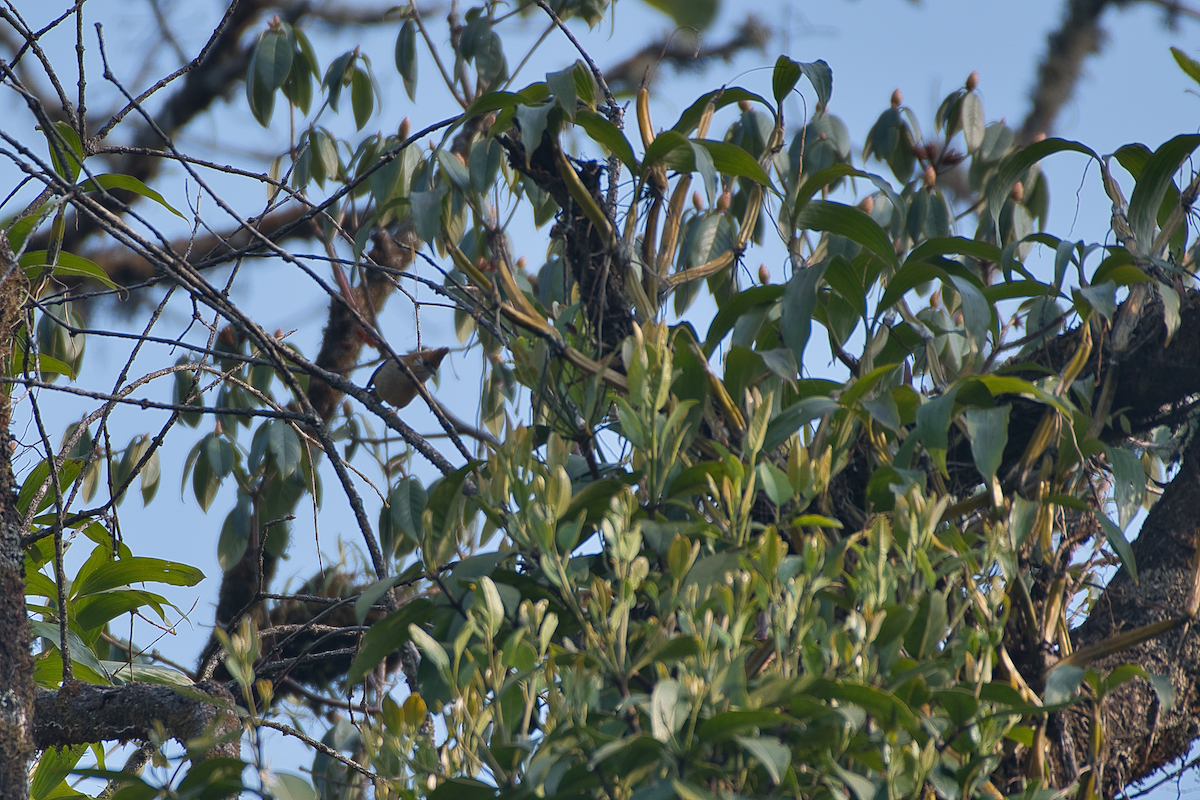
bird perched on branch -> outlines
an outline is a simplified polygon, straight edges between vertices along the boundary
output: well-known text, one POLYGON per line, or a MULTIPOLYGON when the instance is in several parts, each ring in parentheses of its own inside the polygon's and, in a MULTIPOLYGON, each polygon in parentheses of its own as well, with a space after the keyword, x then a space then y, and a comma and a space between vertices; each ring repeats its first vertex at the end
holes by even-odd
MULTIPOLYGON (((407 373, 394 360, 389 358, 376 370, 371 379, 378 397, 397 409, 407 406, 418 395, 418 386, 407 373)), ((416 351, 400 357, 415 377, 422 384, 435 374, 441 362, 449 352, 449 348, 443 347, 438 349, 416 351)))

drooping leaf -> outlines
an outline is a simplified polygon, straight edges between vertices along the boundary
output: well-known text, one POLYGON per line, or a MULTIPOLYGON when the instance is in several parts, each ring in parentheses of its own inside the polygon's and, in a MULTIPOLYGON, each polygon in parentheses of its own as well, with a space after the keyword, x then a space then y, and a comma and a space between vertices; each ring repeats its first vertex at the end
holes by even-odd
POLYGON ((827 264, 819 264, 795 270, 785 289, 781 310, 781 321, 782 335, 784 342, 792 352, 797 364, 804 364, 803 355, 810 335, 812 319, 818 300, 818 288, 826 268, 827 264))
POLYGON ((405 90, 410 100, 415 100, 415 94, 417 82, 417 61, 416 26, 411 18, 402 25, 397 37, 394 57, 397 70, 403 80, 405 90))

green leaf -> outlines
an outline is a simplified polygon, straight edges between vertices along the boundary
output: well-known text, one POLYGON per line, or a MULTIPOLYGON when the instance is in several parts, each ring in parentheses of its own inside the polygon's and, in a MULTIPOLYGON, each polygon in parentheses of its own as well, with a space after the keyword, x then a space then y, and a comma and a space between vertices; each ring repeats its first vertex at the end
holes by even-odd
POLYGON ((347 680, 350 685, 358 683, 390 653, 401 647, 410 637, 409 625, 422 624, 428 620, 433 607, 432 603, 426 598, 417 598, 407 602, 404 606, 390 614, 382 620, 372 625, 362 640, 359 651, 351 665, 347 674, 347 680))
POLYGON ((891 241, 886 232, 868 215, 858 208, 830 201, 818 200, 807 204, 798 214, 795 223, 797 229, 823 231, 845 237, 861 245, 876 255, 888 265, 898 267, 899 263, 891 241))
POLYGON ((276 800, 320 800, 317 792, 309 782, 301 776, 284 773, 274 773, 269 784, 271 793, 276 800))
POLYGON ((363 625, 374 604, 382 598, 402 577, 398 575, 376 581, 362 591, 355 603, 355 617, 358 625, 363 625))
POLYGON ((779 784, 791 763, 791 751, 778 738, 770 736, 747 737, 743 736, 734 736, 735 740, 766 769, 774 784, 779 784))
POLYGON ((669 15, 677 26, 702 31, 710 25, 715 18, 719 7, 717 0, 647 0, 647 4, 669 15))
POLYGON ((800 62, 799 66, 805 76, 813 86, 817 94, 818 110, 824 109, 831 98, 833 77, 831 67, 823 60, 819 59, 813 62, 800 62))
POLYGON ((398 35, 395 47, 395 63, 398 73, 402 77, 406 93, 410 100, 415 100, 415 94, 417 83, 417 61, 416 26, 411 18, 402 25, 398 35))
POLYGON ((392 524, 395 530, 417 543, 422 542, 424 537, 422 517, 427 503, 427 494, 419 479, 410 476, 399 481, 389 494, 389 505, 392 524))
POLYGON ((701 722, 696 729, 696 735, 701 742, 714 743, 732 738, 740 732, 751 729, 770 728, 787 724, 794 724, 795 720, 787 715, 765 709, 734 709, 720 712, 701 722))
POLYGON ((777 103, 781 103, 790 93, 802 74, 799 64, 786 56, 781 55, 777 60, 774 70, 772 80, 773 95, 777 103))
POLYGON ((1170 50, 1176 62, 1184 72, 1196 82, 1200 84, 1200 63, 1193 59, 1181 50, 1172 46, 1170 50))
POLYGON ((1200 144, 1200 133, 1176 136, 1158 148, 1138 175, 1133 193, 1130 198, 1128 212, 1129 222, 1139 249, 1144 255, 1153 256, 1150 252, 1153 242, 1155 225, 1162 201, 1167 191, 1173 184, 1173 176, 1179 169, 1182 163, 1200 144))
POLYGON ((1052 668, 1046 680, 1043 696, 1043 700, 1046 705, 1060 705, 1072 702, 1082 682, 1086 669, 1065 662, 1052 668))
POLYGON ((86 192, 117 189, 128 191, 152 200, 182 219, 186 217, 165 200, 163 196, 133 176, 123 174, 105 173, 86 180, 79 187, 79 191, 86 192))
POLYGON ((980 474, 989 482, 999 468, 1007 441, 1008 422, 1011 410, 1010 404, 987 409, 977 408, 967 409, 964 413, 964 418, 971 443, 975 465, 980 474))
POLYGON ((794 491, 787 474, 768 461, 764 461, 756 467, 759 482, 762 486, 768 497, 776 506, 782 506, 793 497, 794 491))
POLYGON ((740 87, 727 87, 710 92, 697 99, 681 116, 671 130, 685 136, 695 129, 703 116, 708 103, 712 102, 715 110, 719 110, 727 105, 744 101, 755 102, 770 108, 771 104, 759 95, 748 91, 740 87))
POLYGON ((811 331, 812 316, 816 308, 818 295, 818 288, 827 266, 826 264, 819 264, 793 270, 793 274, 786 287, 782 302, 781 313, 782 338, 792 353, 797 364, 805 364, 803 356, 811 331))
POLYGON ((374 93, 370 76, 362 67, 355 67, 351 75, 351 104, 357 130, 361 130, 372 115, 374 108, 374 93))
POLYGON ((282 27, 270 28, 261 35, 253 56, 254 71, 253 79, 262 83, 271 93, 283 86, 291 69, 293 57, 293 44, 282 27))
MULTIPOLYGON (((45 489, 34 513, 40 513, 56 501, 53 486, 49 483, 50 473, 50 460, 41 460, 23 482, 17 497, 17 510, 23 515, 28 514, 34 497, 44 485, 45 489)), ((69 488, 78 476, 82 468, 82 462, 67 458, 63 463, 58 476, 59 485, 65 499, 69 488)))
POLYGON ((78 177, 84 157, 82 144, 77 132, 66 121, 57 121, 52 124, 53 131, 45 131, 49 144, 49 151, 52 165, 56 173, 69 183, 74 184, 78 177))
POLYGON ((1016 182, 1021 179, 1030 168, 1049 155, 1064 151, 1084 153, 1098 162, 1102 160, 1092 149, 1078 142, 1056 138, 1049 138, 1031 144, 1011 155, 1001 162, 997 174, 987 192, 987 205, 993 220, 998 221, 1000 213, 1016 182))
POLYGON ((648 169, 666 161, 668 156, 677 150, 681 151, 677 159, 682 159, 682 163, 668 164, 673 168, 681 172, 690 171, 692 157, 690 140, 682 134, 674 131, 664 131, 659 133, 646 149, 643 158, 643 169, 648 169))
POLYGON ((32 280, 37 280, 44 273, 62 276, 84 277, 95 281, 109 288, 118 290, 122 288, 110 279, 100 266, 86 258, 65 252, 59 252, 57 264, 52 266, 47 263, 47 250, 27 251, 20 259, 20 264, 27 276, 32 280))
POLYGON ((706 357, 710 357, 719 343, 743 315, 758 306, 772 304, 785 293, 785 287, 780 285, 750 287, 724 302, 711 324, 702 348, 706 357))
POLYGON ((71 597, 83 597, 116 588, 144 582, 155 582, 178 586, 195 586, 205 575, 197 568, 186 564, 149 557, 129 557, 103 565, 71 588, 71 597))
POLYGON ((553 94, 555 101, 563 110, 571 121, 575 121, 577 104, 577 94, 575 74, 575 64, 566 69, 546 74, 546 82, 553 94))
POLYGON ((955 400, 960 385, 956 384, 947 389, 945 393, 924 403, 916 412, 916 427, 915 434, 945 476, 946 472, 945 456, 948 445, 948 432, 955 400))
POLYGON ((971 281, 958 275, 951 275, 950 280, 960 296, 965 326, 969 335, 979 350, 983 350, 986 343, 987 334, 991 327, 993 314, 992 307, 980 289, 971 281))
POLYGON ((268 423, 268 430, 266 438, 267 448, 273 457, 282 477, 287 478, 300 466, 303 454, 300 440, 294 429, 285 420, 277 419, 268 423))
POLYGON ((1108 518, 1106 514, 1096 513, 1096 518, 1100 521, 1106 540, 1121 561, 1122 565, 1129 573, 1135 584, 1138 582, 1136 563, 1132 549, 1122 530, 1108 518))
POLYGON ((162 606, 167 605, 166 599, 157 594, 141 590, 111 590, 82 598, 77 602, 72 622, 85 631, 89 632, 98 630, 111 620, 119 616, 135 611, 144 606, 151 606, 162 616, 162 606))
POLYGON ((345 74, 355 55, 352 50, 343 54, 332 61, 326 71, 323 81, 323 87, 326 89, 330 107, 337 112, 345 74))
POLYGON ((749 178, 762 185, 767 187, 771 185, 769 177, 757 160, 742 148, 731 143, 704 139, 699 139, 694 142, 703 147, 708 151, 717 170, 723 174, 749 178))
POLYGON ((434 667, 444 672, 448 670, 450 665, 449 657, 443 646, 419 625, 411 622, 408 626, 408 632, 411 639, 434 667))
POLYGON ((227 572, 240 562, 244 556, 250 541, 253 516, 249 498, 240 492, 234 508, 226 515, 218 540, 218 563, 223 572, 227 572))
POLYGON ((961 111, 961 126, 968 153, 976 153, 982 146, 985 135, 985 123, 982 103, 978 95, 973 91, 965 94, 962 99, 960 107, 961 111))
POLYGON ((1122 529, 1126 528, 1142 504, 1145 492, 1146 476, 1140 458, 1131 450, 1115 445, 1106 445, 1105 450, 1112 468, 1114 499, 1118 513, 1118 523, 1122 529))
POLYGON ((31 799, 38 800, 51 797, 50 793, 62 784, 88 748, 85 743, 66 747, 48 747, 42 751, 29 786, 31 799))

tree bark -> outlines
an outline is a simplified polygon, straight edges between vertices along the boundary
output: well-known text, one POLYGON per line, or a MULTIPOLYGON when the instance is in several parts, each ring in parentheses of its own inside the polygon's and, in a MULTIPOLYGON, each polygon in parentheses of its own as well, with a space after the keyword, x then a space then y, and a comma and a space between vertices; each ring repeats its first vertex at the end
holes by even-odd
MULTIPOLYGON (((29 795, 27 765, 35 750, 31 734, 34 694, 32 642, 25 604, 24 555, 20 545, 20 516, 15 505, 17 491, 12 471, 10 438, 11 402, 11 384, 0 391, 0 628, 5 642, 0 648, 0 796, 9 800, 25 800, 29 795)), ((0 286, 0 364, 6 363, 12 344, 12 333, 21 320, 21 306, 26 290, 23 273, 16 268, 15 257, 4 234, 0 231, 0 265, 7 277, 0 286)))

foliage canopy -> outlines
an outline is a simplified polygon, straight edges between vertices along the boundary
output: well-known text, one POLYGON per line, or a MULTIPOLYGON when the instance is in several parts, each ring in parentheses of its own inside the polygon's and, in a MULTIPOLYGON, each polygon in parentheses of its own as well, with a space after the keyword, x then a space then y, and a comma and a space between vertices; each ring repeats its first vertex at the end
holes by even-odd
MULTIPOLYGON (((946 97, 926 132, 897 91, 856 152, 847 126, 829 110, 835 82, 828 63, 778 56, 766 92, 727 84, 695 99, 669 128, 655 126, 645 86, 621 102, 588 53, 537 80, 510 63, 505 27, 536 18, 553 36, 605 20, 607 2, 571 0, 452 12, 447 51, 414 4, 393 10, 394 66, 357 48, 322 60, 293 15, 264 22, 234 6, 193 69, 204 73, 256 28, 237 70, 253 120, 290 136, 265 176, 186 157, 140 96, 99 127, 59 88, 57 105, 38 96, 9 61, 0 73, 34 113, 38 130, 1 130, 11 158, 42 191, 3 222, 0 327, 9 390, 3 411, 32 419, 37 462, 14 477, 5 447, 7 557, 24 561, 24 603, 11 627, 17 649, 34 636, 36 656, 0 674, 25 675, 31 731, 19 737, 40 750, 25 790, 33 798, 75 797, 69 772, 110 779, 113 798, 223 797, 239 791, 280 798, 596 798, 650 800, 778 796, 827 799, 1110 796, 1188 750, 1197 602, 1191 439, 1200 333, 1189 220, 1200 179, 1184 174, 1200 135, 1100 155, 1077 141, 1020 135, 985 116, 976 74, 946 97), (134 646, 119 633, 132 613, 169 625, 182 614, 160 587, 197 585, 200 569, 130 552, 116 510, 136 484, 144 504, 155 501, 168 433, 188 435, 183 490, 224 521, 214 541, 223 573, 213 638, 192 670, 134 646), (479 420, 462 421, 435 399, 415 358, 399 358, 376 324, 392 295, 420 289, 451 309, 462 355, 481 369, 479 420), (315 357, 264 329, 212 270, 278 258, 328 296, 327 326, 315 357), (287 595, 271 587, 298 508, 336 490, 347 498, 371 574, 329 568, 287 595), (1112 237, 1104 243, 1062 240, 1043 230, 1050 197, 1039 163, 1059 153, 1083 154, 1101 172, 1112 207, 1112 237), (115 384, 84 384, 85 338, 114 336, 85 322, 97 296, 159 296, 115 384), (390 134, 364 132, 383 102, 374 70, 396 68, 410 100, 442 86, 462 112, 390 134), (398 362, 451 444, 443 454, 371 389, 363 344, 398 362), (172 737, 187 745, 184 770, 150 770, 76 769, 91 742, 144 741, 132 766, 168 764, 160 749, 172 737), (283 730, 314 748, 308 776, 272 772, 256 743, 263 729, 283 730), (210 186, 211 171, 268 187, 268 206, 247 219, 210 186), (122 402, 161 411, 161 425, 119 446, 107 425, 122 402), (192 305, 204 338, 154 332, 173 295, 192 305), (80 391, 95 405, 81 421, 47 417, 39 405, 55 391, 80 391), (131 705, 77 731, 57 718, 91 697, 131 705), (163 159, 186 170, 196 195, 183 202, 153 187, 163 159), (194 233, 175 241, 152 222, 148 206, 189 221, 194 233), (544 264, 514 257, 530 232, 550 226, 544 264), (138 125, 133 146, 108 146, 107 133, 138 125), (69 543, 91 554, 70 574, 62 559, 69 543), (163 365, 139 376, 141 349, 159 352, 163 365), (816 349, 838 361, 837 372, 812 367, 816 349), (183 723, 166 708, 207 709, 183 723), (199 214, 208 203, 222 209, 221 226, 199 214), (749 275, 757 252, 778 265, 749 275), (813 106, 794 120, 800 90, 813 106)), ((652 2, 682 25, 708 26, 716 3, 652 2)), ((40 37, 7 11, 3 19, 32 44, 40 37)), ((1175 50, 1183 71, 1200 81, 1200 65, 1175 50)))

